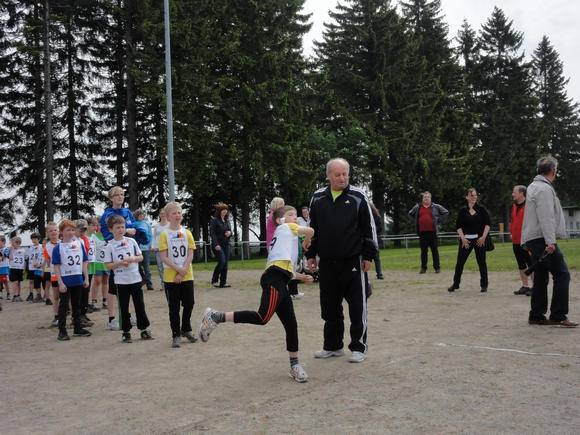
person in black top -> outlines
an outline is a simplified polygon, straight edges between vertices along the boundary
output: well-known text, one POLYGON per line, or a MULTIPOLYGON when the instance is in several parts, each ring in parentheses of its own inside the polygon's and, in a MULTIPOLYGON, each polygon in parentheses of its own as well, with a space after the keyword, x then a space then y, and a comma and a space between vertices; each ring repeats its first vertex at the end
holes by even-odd
POLYGON ((212 281, 212 286, 222 288, 231 287, 227 282, 228 263, 230 252, 230 247, 229 240, 231 236, 231 228, 229 220, 229 210, 227 205, 223 203, 217 203, 215 217, 211 220, 210 227, 210 233, 212 248, 218 260, 218 262, 213 272, 212 281))
POLYGON ((330 186, 315 191, 310 204, 310 224, 314 231, 314 235, 306 252, 309 269, 313 274, 316 270, 317 264, 316 255, 320 256, 319 273, 321 316, 325 323, 323 333, 324 339, 323 348, 315 353, 315 357, 323 358, 343 356, 344 318, 342 302, 346 299, 349 306, 349 315, 351 323, 349 348, 352 352, 350 362, 359 363, 367 359, 367 316, 365 275, 377 253, 377 241, 375 225, 368 199, 364 191, 349 184, 349 163, 345 160, 338 157, 327 162, 326 173, 330 186))
POLYGON ((456 230, 460 237, 457 260, 453 283, 448 289, 449 292, 459 289, 461 277, 464 265, 472 250, 475 249, 476 258, 480 273, 480 280, 481 292, 486 292, 488 287, 488 280, 486 258, 485 240, 490 230, 491 223, 489 214, 485 208, 477 203, 477 192, 473 187, 467 190, 466 198, 468 205, 459 211, 456 222, 456 230))

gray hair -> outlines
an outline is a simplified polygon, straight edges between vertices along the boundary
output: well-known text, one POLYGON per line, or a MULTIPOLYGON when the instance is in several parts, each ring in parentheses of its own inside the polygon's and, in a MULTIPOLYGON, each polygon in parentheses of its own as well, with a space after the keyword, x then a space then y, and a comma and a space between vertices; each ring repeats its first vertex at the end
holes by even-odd
POLYGON ((537 172, 539 175, 548 174, 555 170, 558 166, 558 162, 555 158, 550 155, 541 158, 537 162, 537 172))
POLYGON ((432 194, 428 191, 425 191, 421 193, 421 198, 422 200, 424 196, 427 195, 431 196, 432 198, 432 194))
POLYGON ((326 173, 327 175, 330 171, 331 166, 336 162, 339 162, 345 164, 347 167, 348 172, 350 172, 350 166, 347 160, 346 160, 342 158, 333 158, 328 161, 326 165, 326 173))
POLYGON ((526 196, 527 191, 527 187, 523 185, 517 185, 513 188, 516 189, 525 196, 526 196))

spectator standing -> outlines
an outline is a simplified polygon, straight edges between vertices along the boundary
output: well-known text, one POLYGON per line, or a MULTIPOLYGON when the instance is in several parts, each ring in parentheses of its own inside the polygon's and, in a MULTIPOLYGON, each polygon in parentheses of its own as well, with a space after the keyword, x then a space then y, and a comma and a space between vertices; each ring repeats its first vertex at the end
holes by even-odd
POLYGON ((440 273, 440 262, 438 250, 438 242, 437 238, 438 230, 438 224, 444 221, 449 212, 442 206, 432 202, 432 196, 430 192, 426 191, 421 194, 421 204, 416 204, 408 213, 414 222, 416 232, 419 238, 421 253, 421 266, 420 273, 423 274, 427 272, 428 254, 428 249, 431 249, 433 261, 433 266, 436 273, 440 273))
POLYGON ((134 216, 136 220, 135 227, 141 229, 143 234, 137 242, 142 253, 143 259, 139 264, 139 272, 146 285, 147 290, 154 290, 151 278, 150 267, 150 255, 152 235, 152 225, 150 221, 146 219, 145 212, 141 209, 135 210, 134 216))
POLYGON ((548 325, 556 325, 564 327, 577 327, 577 323, 568 320, 567 316, 569 308, 569 289, 570 275, 562 252, 557 244, 556 237, 566 237, 565 223, 562 209, 552 183, 556 177, 557 169, 557 160, 550 156, 540 158, 537 163, 537 175, 527 189, 527 203, 523 221, 521 242, 532 252, 532 259, 536 264, 531 301, 531 309, 529 315, 529 324, 548 325), (548 306, 547 286, 550 272, 553 278, 553 290, 549 320, 545 316, 548 306))
POLYGON ((528 277, 524 271, 532 264, 531 260, 531 256, 527 250, 521 246, 521 234, 526 203, 526 186, 519 185, 514 187, 512 194, 512 198, 514 202, 511 213, 510 226, 510 230, 514 255, 517 262, 522 285, 519 290, 514 291, 514 295, 524 295, 531 296, 532 290, 529 286, 528 281, 528 277))

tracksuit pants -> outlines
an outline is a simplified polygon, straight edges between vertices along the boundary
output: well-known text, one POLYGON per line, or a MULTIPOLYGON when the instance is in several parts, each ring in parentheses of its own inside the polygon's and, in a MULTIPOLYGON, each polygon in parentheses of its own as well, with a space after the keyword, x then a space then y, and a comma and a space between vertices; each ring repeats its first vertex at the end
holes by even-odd
POLYGON ((344 327, 343 298, 347 301, 349 309, 349 316, 351 321, 350 332, 351 341, 348 347, 352 351, 367 352, 367 320, 366 287, 365 277, 361 267, 362 258, 359 256, 336 260, 321 258, 319 264, 320 301, 321 307, 321 316, 324 321, 324 339, 323 350, 338 350, 343 348, 344 327))
POLYGON ((194 305, 194 284, 193 280, 177 283, 164 282, 164 286, 169 308, 169 316, 172 333, 173 338, 181 336, 181 332, 192 332, 191 321, 191 316, 194 305), (180 323, 180 305, 183 305, 183 311, 181 317, 181 326, 180 323))
POLYGON ((59 293, 58 322, 59 330, 62 332, 66 332, 66 319, 69 306, 69 299, 71 306, 71 312, 74 325, 74 330, 75 332, 81 329, 81 323, 80 325, 81 316, 80 312, 82 292, 84 291, 84 286, 68 286, 66 293, 59 293))
POLYGON ((297 323, 292 301, 287 286, 290 279, 290 273, 276 267, 269 267, 263 274, 261 278, 262 293, 260 305, 257 311, 238 311, 234 312, 234 323, 246 323, 259 325, 263 325, 267 324, 274 314, 277 314, 286 332, 286 346, 288 352, 298 352, 298 340, 297 323))
POLYGON ((137 329, 142 330, 148 328, 150 324, 145 309, 143 294, 141 287, 141 281, 131 284, 117 284, 117 295, 120 314, 120 328, 125 332, 129 332, 132 327, 130 320, 129 304, 130 298, 132 298, 137 322, 137 329))

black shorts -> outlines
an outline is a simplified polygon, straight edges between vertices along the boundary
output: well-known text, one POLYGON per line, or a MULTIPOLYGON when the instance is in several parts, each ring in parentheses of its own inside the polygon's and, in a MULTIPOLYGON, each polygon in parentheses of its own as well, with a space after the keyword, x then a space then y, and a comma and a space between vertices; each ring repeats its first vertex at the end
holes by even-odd
POLYGON ((48 283, 51 280, 51 276, 50 272, 43 272, 42 278, 43 284, 44 287, 47 281, 48 283))
POLYGON ((20 269, 10 269, 9 276, 9 280, 10 282, 14 282, 18 281, 19 282, 23 281, 24 270, 20 269))
POLYGON ((56 279, 55 281, 51 281, 51 284, 52 288, 58 288, 59 286, 58 282, 56 279))
POLYGON ((518 244, 513 244, 513 250, 518 266, 518 270, 524 270, 528 268, 532 264, 532 260, 530 255, 528 251, 518 244))
POLYGON ((113 295, 117 295, 117 286, 114 281, 114 270, 111 270, 109 275, 107 278, 109 281, 108 294, 113 295))
POLYGON ((43 280, 41 275, 38 275, 34 274, 33 277, 33 288, 35 289, 39 289, 41 288, 43 284, 43 280))

